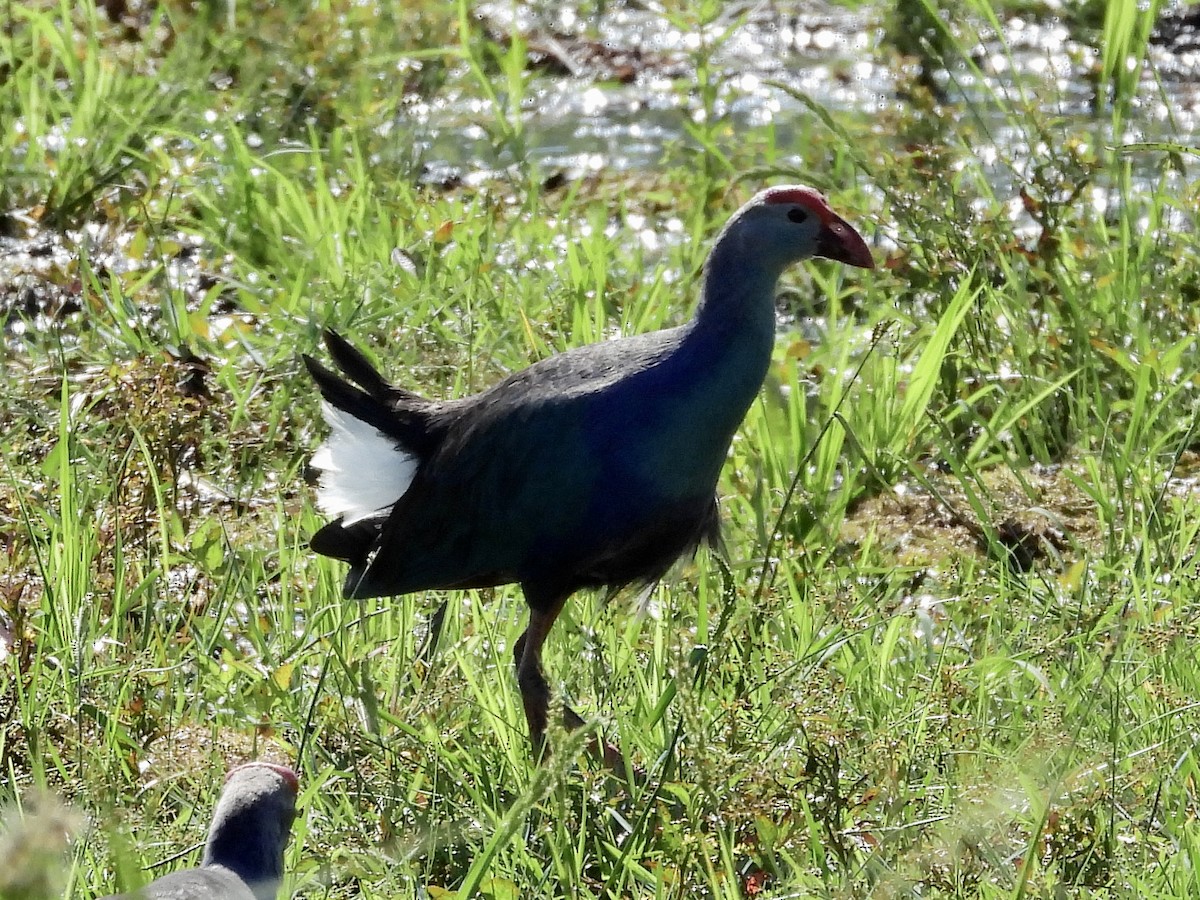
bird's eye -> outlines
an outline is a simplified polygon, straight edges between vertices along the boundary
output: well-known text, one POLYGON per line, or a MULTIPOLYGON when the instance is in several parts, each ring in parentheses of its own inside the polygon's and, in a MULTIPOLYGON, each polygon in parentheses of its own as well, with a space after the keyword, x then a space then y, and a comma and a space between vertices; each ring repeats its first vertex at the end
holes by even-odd
POLYGON ((808 217, 807 213, 801 209, 793 207, 788 211, 787 216, 790 222, 799 224, 805 222, 808 217))

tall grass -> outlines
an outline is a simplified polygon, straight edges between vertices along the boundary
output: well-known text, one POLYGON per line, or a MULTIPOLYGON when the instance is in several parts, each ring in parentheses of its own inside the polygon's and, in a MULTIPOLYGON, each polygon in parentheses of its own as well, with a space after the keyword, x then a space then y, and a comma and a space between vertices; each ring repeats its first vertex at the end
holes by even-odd
POLYGON ((541 78, 526 67, 527 36, 489 34, 470 5, 234 5, 212 12, 169 5, 145 11, 137 42, 88 3, 6 6, 3 77, 0 192, 12 241, 48 246, 55 262, 4 288, 7 334, 0 380, 0 627, 0 800, 48 786, 90 817, 74 834, 72 894, 98 896, 194 859, 226 767, 251 755, 288 761, 305 786, 288 860, 288 890, 301 897, 1192 896, 1195 892, 1196 505, 1195 228, 1168 145, 1118 146, 1135 112, 1155 9, 1113 4, 1092 31, 1109 91, 1101 118, 1057 116, 1052 85, 997 79, 974 47, 1013 59, 1002 7, 924 5, 941 48, 929 71, 946 96, 858 114, 809 104, 799 142, 779 147, 774 128, 733 131, 734 92, 717 52, 758 12, 728 20, 716 6, 672 7, 668 20, 702 35, 688 50, 699 89, 677 88, 691 122, 659 172, 597 174, 553 189, 529 147, 524 111, 541 78), (707 241, 761 179, 771 176, 820 183, 836 208, 878 242, 880 268, 866 275, 819 263, 788 275, 775 364, 722 473, 725 557, 704 553, 641 601, 577 597, 546 648, 549 676, 646 774, 629 786, 579 752, 588 735, 557 734, 550 764, 531 765, 510 658, 526 612, 516 588, 345 602, 339 566, 312 556, 305 541, 319 523, 303 471, 322 434, 317 404, 299 361, 328 326, 353 335, 399 382, 437 399, 463 395, 565 347, 679 323, 689 314, 707 241), (421 125, 397 112, 398 72, 410 97, 469 96, 494 147, 482 187, 445 190, 422 184, 421 125), (449 608, 436 653, 422 654, 433 608, 449 608))

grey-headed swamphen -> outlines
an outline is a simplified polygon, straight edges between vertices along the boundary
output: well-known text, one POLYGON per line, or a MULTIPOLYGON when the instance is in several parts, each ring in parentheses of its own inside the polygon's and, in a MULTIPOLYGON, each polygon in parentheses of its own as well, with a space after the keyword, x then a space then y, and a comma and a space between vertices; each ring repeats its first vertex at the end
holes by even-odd
POLYGON ((288 767, 253 761, 229 771, 211 823, 200 867, 170 873, 131 893, 105 900, 275 900, 283 875, 284 853, 294 818, 298 786, 297 775, 288 767))
MULTIPOLYGON (((718 535, 717 480, 731 441, 767 374, 775 336, 775 286, 786 266, 814 256, 872 269, 871 253, 861 236, 809 186, 785 186, 762 191, 736 213, 716 238, 704 269, 700 303, 692 320, 682 326, 576 348, 538 362, 476 395, 449 401, 431 401, 387 383, 362 354, 333 332, 325 333, 329 353, 347 381, 305 356, 306 365, 319 388, 331 434, 311 460, 321 474, 317 505, 333 519, 310 539, 313 551, 351 564, 343 592, 350 598, 389 596, 430 589, 467 589, 519 582, 530 609, 530 623, 514 648, 516 672, 535 753, 543 750, 550 692, 540 661, 543 643, 569 596, 579 589, 654 582, 677 560, 718 535)), ((583 724, 569 706, 563 713, 568 729, 583 724)), ((605 759, 620 760, 611 747, 605 759)))

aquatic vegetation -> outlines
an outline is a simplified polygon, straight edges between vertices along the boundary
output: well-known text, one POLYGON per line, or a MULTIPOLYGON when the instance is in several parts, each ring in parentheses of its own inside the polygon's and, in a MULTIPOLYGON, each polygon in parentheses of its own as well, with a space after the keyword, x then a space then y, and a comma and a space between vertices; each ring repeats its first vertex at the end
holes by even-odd
POLYGON ((266 746, 291 760, 307 786, 286 859, 297 895, 427 896, 1054 896, 1070 890, 1184 898, 1195 894, 1197 421, 1196 58, 1192 8, 1129 3, 887 4, 581 4, 37 2, 0 7, 0 430, 0 768, 11 776, 0 798, 41 785, 118 825, 76 839, 69 890, 84 897, 146 880, 138 869, 199 838, 223 770, 266 746), (590 767, 565 734, 549 766, 529 766, 517 687, 507 676, 523 617, 515 590, 362 603, 340 599, 339 572, 306 550, 318 524, 305 464, 319 441, 317 400, 299 362, 327 326, 354 333, 425 396, 462 397, 563 348, 685 321, 701 261, 720 221, 765 183, 816 183, 870 238, 881 266, 868 276, 819 265, 786 279, 769 382, 734 443, 721 485, 727 545, 638 600, 640 616, 576 602, 548 653, 547 668, 579 692, 569 700, 647 770, 646 786, 629 789, 590 767), (443 600, 454 606, 435 649, 424 646, 429 615, 443 600))

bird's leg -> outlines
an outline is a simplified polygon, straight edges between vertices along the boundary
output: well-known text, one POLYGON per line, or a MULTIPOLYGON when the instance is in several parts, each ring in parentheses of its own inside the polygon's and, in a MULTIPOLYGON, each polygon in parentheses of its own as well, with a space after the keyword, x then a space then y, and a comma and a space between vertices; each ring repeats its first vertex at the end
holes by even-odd
POLYGON ((444 599, 428 621, 425 637, 420 647, 416 653, 415 658, 427 666, 432 665, 433 660, 436 653, 448 607, 448 601, 444 599))
MULTIPOLYGON (((514 647, 514 659, 518 684, 521 692, 529 729, 529 734, 535 756, 539 761, 548 753, 545 737, 550 697, 550 689, 541 667, 541 649, 567 598, 565 594, 546 609, 531 608, 529 625, 514 647)), ((602 758, 606 766, 623 775, 626 770, 624 760, 619 750, 606 741, 594 738, 590 745, 590 751, 602 758)), ((587 723, 570 707, 563 704, 563 725, 568 730, 575 730, 587 723)))
POLYGON ((541 661, 541 649, 566 599, 564 595, 547 610, 531 609, 529 624, 514 647, 514 659, 517 679, 522 698, 535 757, 540 761, 546 752, 545 735, 550 697, 550 689, 542 670, 541 661))

